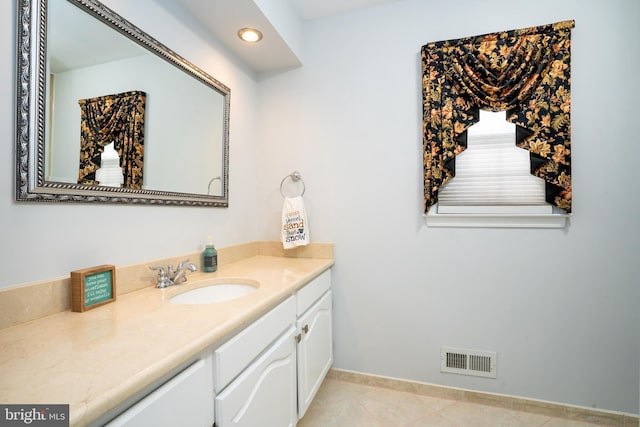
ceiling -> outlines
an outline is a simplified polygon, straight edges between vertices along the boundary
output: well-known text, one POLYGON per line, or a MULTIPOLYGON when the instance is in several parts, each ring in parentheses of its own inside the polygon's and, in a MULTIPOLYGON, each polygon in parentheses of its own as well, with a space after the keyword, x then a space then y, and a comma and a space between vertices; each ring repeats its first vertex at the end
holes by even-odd
POLYGON ((64 0, 48 0, 47 33, 47 47, 50 72, 57 73, 96 65, 138 56, 146 54, 146 50, 100 21, 96 20, 79 8, 64 0))
MULTIPOLYGON (((296 67, 302 65, 299 58, 281 35, 277 28, 266 16, 254 0, 214 0, 210 1, 196 0, 170 0, 174 3, 180 4, 192 18, 199 22, 205 29, 219 40, 231 51, 258 73, 263 72, 296 67), (249 44, 241 41, 237 35, 238 30, 245 27, 258 28, 263 34, 263 40, 257 44, 249 44)), ((165 0, 165 6, 169 2, 165 0)))
MULTIPOLYGON (((173 0, 181 6, 196 20, 255 71, 259 73, 294 68, 302 65, 302 53, 299 48, 300 42, 296 38, 294 27, 301 29, 303 22, 318 19, 402 0, 214 0, 210 1, 194 0, 173 0), (251 45, 241 41, 237 36, 237 31, 245 27, 256 28, 263 32, 263 39, 259 44, 251 45)), ((167 4, 168 0, 155 0, 167 4)))
POLYGON ((295 10, 301 19, 306 21, 339 14, 370 7, 395 2, 401 0, 289 0, 295 10))
MULTIPOLYGON (((178 18, 189 17, 186 26, 192 25, 194 19, 258 74, 295 68, 303 64, 302 28, 305 21, 313 20, 402 0, 189 0, 153 0, 159 5, 178 18), (254 45, 243 42, 237 37, 238 30, 244 27, 253 27, 263 32, 264 38, 260 43, 254 45)), ((57 23, 50 27, 48 37, 49 51, 56 54, 50 57, 52 70, 63 71, 143 54, 144 50, 130 40, 93 19, 65 0, 49 0, 50 22, 57 23)))

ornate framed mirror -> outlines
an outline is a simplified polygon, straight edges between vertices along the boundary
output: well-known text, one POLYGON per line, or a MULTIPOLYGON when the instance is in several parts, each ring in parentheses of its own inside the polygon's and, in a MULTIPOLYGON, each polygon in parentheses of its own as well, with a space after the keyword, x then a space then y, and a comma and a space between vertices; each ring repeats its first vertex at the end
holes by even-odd
POLYGON ((96 0, 18 0, 17 29, 16 200, 23 202, 88 202, 228 207, 228 186, 230 89, 96 0), (123 107, 119 102, 126 98, 130 103, 123 107))

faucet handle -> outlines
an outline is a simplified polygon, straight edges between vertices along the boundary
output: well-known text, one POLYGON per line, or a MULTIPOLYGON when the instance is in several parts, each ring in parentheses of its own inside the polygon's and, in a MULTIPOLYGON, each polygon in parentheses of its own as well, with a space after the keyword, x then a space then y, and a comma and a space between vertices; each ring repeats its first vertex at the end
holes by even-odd
POLYGON ((178 264, 177 269, 178 270, 182 269, 186 263, 189 263, 190 261, 191 260, 187 259, 183 261, 178 264))
POLYGON ((172 285, 172 283, 168 276, 166 271, 164 267, 160 266, 149 266, 149 269, 153 270, 157 270, 158 272, 156 287, 161 288, 167 287, 172 285))
POLYGON ((159 271, 158 276, 167 276, 167 273, 164 267, 160 266, 149 266, 149 269, 153 270, 157 270, 159 271))

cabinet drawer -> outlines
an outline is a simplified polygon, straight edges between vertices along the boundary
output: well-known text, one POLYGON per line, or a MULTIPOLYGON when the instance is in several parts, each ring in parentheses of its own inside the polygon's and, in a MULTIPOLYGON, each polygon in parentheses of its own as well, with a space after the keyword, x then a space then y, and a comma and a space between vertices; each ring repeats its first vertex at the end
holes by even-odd
POLYGON ((298 316, 302 315, 303 313, 331 287, 331 270, 327 270, 310 282, 296 293, 297 310, 296 311, 298 316))
POLYGON ((295 297, 291 296, 286 300, 250 325, 226 343, 214 351, 214 390, 219 393, 225 387, 239 374, 270 344, 295 322, 296 317, 295 308, 295 297))

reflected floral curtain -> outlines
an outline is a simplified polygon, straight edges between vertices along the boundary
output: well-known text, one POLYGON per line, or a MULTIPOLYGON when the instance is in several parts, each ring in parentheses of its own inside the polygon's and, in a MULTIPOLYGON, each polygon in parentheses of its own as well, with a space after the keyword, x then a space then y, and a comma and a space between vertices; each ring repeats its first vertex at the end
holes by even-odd
POLYGON ((516 145, 530 151, 531 173, 545 180, 546 201, 571 213, 572 192, 571 185, 570 134, 570 33, 575 21, 564 21, 555 24, 430 43, 422 47, 423 103, 424 207, 425 214, 437 201, 439 188, 455 176, 455 156, 466 149, 467 129, 479 121, 479 109, 507 112, 507 120, 516 125, 516 145))
POLYGON ((105 146, 113 141, 115 149, 120 157, 120 165, 123 169, 124 179, 124 187, 136 189, 142 188, 143 178, 144 136, 144 123, 146 100, 146 93, 138 91, 132 91, 123 93, 79 100, 81 112, 81 136, 80 159, 78 183, 96 185, 95 174, 101 163, 100 157, 105 146))

